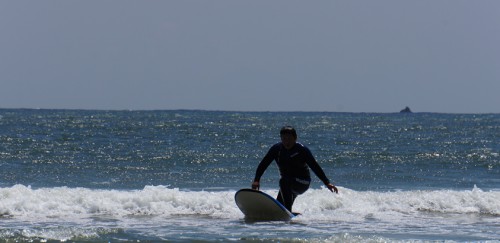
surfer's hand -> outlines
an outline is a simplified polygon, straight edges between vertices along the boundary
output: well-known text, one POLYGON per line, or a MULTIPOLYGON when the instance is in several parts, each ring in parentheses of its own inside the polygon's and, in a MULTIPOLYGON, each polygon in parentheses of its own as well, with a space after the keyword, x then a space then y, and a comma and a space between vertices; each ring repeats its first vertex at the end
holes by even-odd
POLYGON ((328 189, 332 192, 334 192, 338 194, 338 190, 335 186, 330 183, 326 185, 328 189))
POLYGON ((257 190, 259 190, 260 186, 260 185, 259 181, 254 181, 252 184, 252 189, 257 190))

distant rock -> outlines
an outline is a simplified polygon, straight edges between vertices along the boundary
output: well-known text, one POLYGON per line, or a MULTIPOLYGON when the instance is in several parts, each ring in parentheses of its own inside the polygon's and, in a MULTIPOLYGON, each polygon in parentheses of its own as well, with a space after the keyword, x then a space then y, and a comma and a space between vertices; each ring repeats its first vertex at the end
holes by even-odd
POLYGON ((399 112, 401 113, 412 113, 411 109, 407 106, 405 106, 407 107, 399 112))

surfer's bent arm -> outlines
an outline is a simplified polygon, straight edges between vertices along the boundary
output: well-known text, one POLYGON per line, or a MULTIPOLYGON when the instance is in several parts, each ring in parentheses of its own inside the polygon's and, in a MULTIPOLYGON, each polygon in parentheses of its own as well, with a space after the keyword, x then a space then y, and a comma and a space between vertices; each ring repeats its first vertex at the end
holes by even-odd
POLYGON ((326 185, 330 183, 330 182, 323 170, 318 163, 310 151, 310 150, 304 147, 304 151, 306 154, 306 162, 307 164, 321 181, 326 185))
POLYGON ((272 162, 276 157, 279 150, 276 149, 276 146, 274 146, 270 148, 270 149, 263 159, 262 159, 257 168, 252 187, 255 189, 258 189, 261 176, 263 175, 265 171, 272 162), (258 187, 256 188, 254 188, 254 187, 258 187))
POLYGON ((333 192, 338 193, 338 189, 333 185, 327 177, 323 170, 316 160, 312 154, 309 149, 306 149, 307 157, 308 157, 307 162, 308 165, 313 171, 329 190, 333 192))

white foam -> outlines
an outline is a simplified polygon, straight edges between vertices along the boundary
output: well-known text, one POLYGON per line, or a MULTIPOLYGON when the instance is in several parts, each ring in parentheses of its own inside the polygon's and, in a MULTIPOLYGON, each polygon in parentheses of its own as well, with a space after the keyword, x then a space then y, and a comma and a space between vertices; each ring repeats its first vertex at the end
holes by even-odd
POLYGON ((364 221, 367 219, 392 221, 398 219, 425 214, 477 214, 489 216, 500 216, 500 192, 496 191, 485 192, 476 187, 471 190, 463 191, 445 190, 423 191, 425 190, 409 191, 381 192, 365 191, 356 191, 345 188, 340 188, 340 193, 335 195, 325 189, 321 190, 309 190, 303 196, 298 197, 294 206, 294 211, 302 212, 307 218, 316 219, 343 221, 364 221))
POLYGON ((0 239, 4 240, 8 239, 13 242, 47 242, 47 239, 56 240, 63 242, 73 239, 77 237, 84 239, 98 238, 99 234, 112 233, 116 233, 118 230, 99 228, 100 227, 92 228, 84 228, 69 226, 70 227, 60 226, 55 226, 48 228, 31 228, 11 229, 0 230, 0 239))
POLYGON ((120 216, 141 215, 208 215, 216 217, 226 217, 226 215, 234 215, 238 212, 233 200, 234 191, 218 192, 196 192, 182 191, 161 186, 147 186, 142 190, 101 190, 82 188, 69 188, 65 187, 33 189, 22 185, 16 185, 9 188, 0 188, 0 215, 13 217, 44 218, 76 218, 106 215, 120 216))
MULTIPOLYGON (((234 202, 234 191, 184 191, 163 186, 147 186, 141 190, 106 190, 82 188, 70 188, 64 187, 32 189, 28 186, 16 185, 12 187, 0 188, 0 217, 33 218, 63 218, 68 219, 106 216, 121 217, 135 215, 167 216, 172 215, 204 215, 223 218, 242 218, 241 214, 234 202)), ((302 212, 301 220, 363 221, 367 219, 386 220, 401 218, 416 214, 427 213, 475 214, 500 216, 500 191, 485 192, 477 188, 465 191, 440 190, 432 191, 402 191, 390 192, 356 191, 345 188, 339 188, 340 194, 333 194, 325 189, 311 189, 304 194, 298 197, 294 206, 294 211, 302 212)), ((273 196, 277 194, 277 190, 264 191, 273 196)))

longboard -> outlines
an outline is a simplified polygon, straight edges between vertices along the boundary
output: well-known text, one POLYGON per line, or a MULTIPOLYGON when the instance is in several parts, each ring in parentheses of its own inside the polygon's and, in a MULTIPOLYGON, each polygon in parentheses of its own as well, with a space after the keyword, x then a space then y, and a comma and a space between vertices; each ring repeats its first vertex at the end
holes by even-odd
POLYGON ((235 195, 235 200, 237 205, 244 215, 246 219, 256 220, 285 221, 290 220, 295 216, 291 212, 286 209, 282 204, 269 195, 263 192, 257 190, 249 189, 242 189, 237 191, 235 195))

